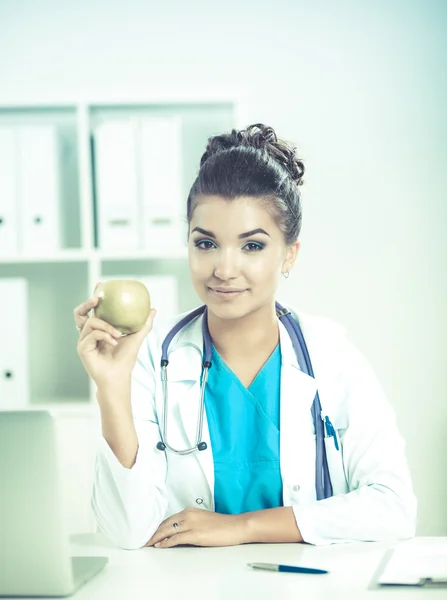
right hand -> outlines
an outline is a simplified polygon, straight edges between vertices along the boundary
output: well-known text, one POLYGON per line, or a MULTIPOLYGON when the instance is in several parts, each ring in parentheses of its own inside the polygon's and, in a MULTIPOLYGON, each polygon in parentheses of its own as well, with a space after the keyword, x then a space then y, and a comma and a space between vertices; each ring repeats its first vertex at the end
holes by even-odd
POLYGON ((110 324, 93 316, 88 316, 90 311, 97 305, 99 298, 94 295, 89 299, 82 303, 74 309, 74 319, 80 335, 77 347, 78 354, 87 372, 98 387, 106 385, 114 385, 130 379, 141 344, 152 328, 154 317, 156 313, 155 309, 151 309, 147 321, 141 330, 135 333, 124 336, 110 324))

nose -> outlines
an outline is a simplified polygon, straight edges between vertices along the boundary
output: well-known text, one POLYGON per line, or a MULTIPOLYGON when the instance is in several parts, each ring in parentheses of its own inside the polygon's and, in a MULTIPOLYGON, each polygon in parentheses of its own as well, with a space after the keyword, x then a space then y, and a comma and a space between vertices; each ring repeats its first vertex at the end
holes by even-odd
POLYGON ((239 275, 239 262, 237 254, 230 249, 220 250, 216 255, 216 259, 214 267, 214 276, 221 280, 226 280, 234 278, 239 275))

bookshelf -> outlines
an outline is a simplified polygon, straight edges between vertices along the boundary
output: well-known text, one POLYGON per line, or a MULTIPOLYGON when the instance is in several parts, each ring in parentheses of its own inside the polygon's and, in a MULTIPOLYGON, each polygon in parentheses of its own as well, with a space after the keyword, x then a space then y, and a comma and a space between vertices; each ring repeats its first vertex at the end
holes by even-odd
POLYGON ((95 191, 94 150, 92 143, 95 128, 99 123, 127 118, 176 116, 181 120, 182 193, 185 215, 187 195, 198 170, 200 157, 204 150, 208 136, 246 125, 242 95, 201 91, 194 94, 189 93, 147 94, 142 97, 111 99, 102 98, 49 101, 0 106, 0 127, 52 124, 57 133, 60 216, 60 241, 58 249, 28 252, 18 248, 17 252, 2 252, 0 238, 0 278, 24 277, 28 283, 28 338, 29 376, 29 407, 81 411, 95 406, 95 390, 85 371, 76 351, 77 334, 73 319, 73 308, 90 296, 97 281, 125 273, 129 276, 169 274, 176 277, 179 291, 178 304, 180 312, 193 308, 199 301, 189 281, 187 259, 186 222, 179 238, 147 249, 129 250, 102 249, 99 244, 95 191))

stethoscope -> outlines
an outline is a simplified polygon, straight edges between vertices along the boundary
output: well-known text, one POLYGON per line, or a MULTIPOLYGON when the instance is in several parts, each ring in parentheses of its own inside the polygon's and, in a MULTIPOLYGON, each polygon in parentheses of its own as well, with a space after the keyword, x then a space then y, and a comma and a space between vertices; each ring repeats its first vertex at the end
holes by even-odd
MULTIPOLYGON (((209 370, 212 365, 212 343, 207 322, 207 306, 201 306, 190 313, 177 323, 168 334, 162 344, 161 371, 161 378, 163 394, 163 421, 161 435, 161 440, 156 447, 161 451, 169 450, 178 455, 187 455, 197 451, 207 450, 207 444, 202 439, 205 392, 209 370), (204 358, 202 366, 202 375, 195 442, 193 447, 181 450, 173 447, 169 444, 167 439, 168 421, 168 394, 167 383, 168 349, 172 340, 183 327, 203 313, 202 328, 204 348, 204 358)), ((316 435, 316 488, 317 500, 328 498, 333 495, 324 442, 324 424, 321 418, 322 408, 317 390, 311 409, 316 435)), ((314 378, 314 374, 309 354, 299 324, 292 316, 290 311, 276 302, 276 315, 283 323, 291 339, 300 368, 304 372, 314 378)), ((332 428, 332 424, 326 419, 328 428, 332 428)))

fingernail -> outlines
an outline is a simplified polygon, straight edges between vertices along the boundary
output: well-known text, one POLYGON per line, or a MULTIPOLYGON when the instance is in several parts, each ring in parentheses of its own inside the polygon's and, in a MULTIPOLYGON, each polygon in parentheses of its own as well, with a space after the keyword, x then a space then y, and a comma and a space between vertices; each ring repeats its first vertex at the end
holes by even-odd
POLYGON ((161 542, 157 542, 159 543, 154 544, 154 547, 158 548, 159 547, 161 542))

